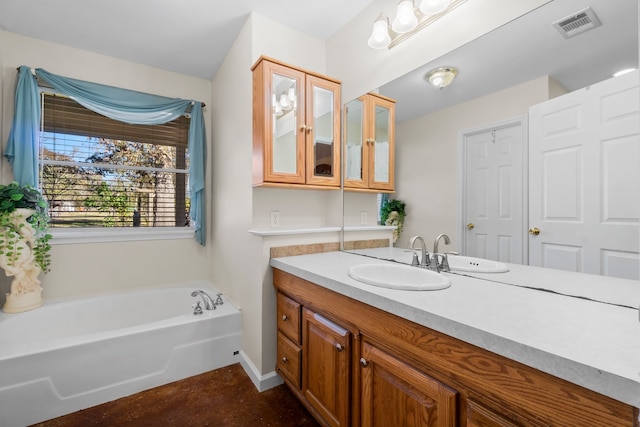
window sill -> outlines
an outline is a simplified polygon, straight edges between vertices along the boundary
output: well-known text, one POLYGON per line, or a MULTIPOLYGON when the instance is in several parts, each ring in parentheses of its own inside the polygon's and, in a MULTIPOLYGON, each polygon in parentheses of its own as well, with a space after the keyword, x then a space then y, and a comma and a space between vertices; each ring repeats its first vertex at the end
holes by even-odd
POLYGON ((134 241, 168 240, 181 239, 190 239, 194 238, 195 233, 194 229, 189 227, 179 228, 139 228, 129 227, 127 228, 116 228, 108 229, 96 228, 50 229, 50 234, 53 236, 50 242, 53 245, 91 243, 117 242, 134 241))

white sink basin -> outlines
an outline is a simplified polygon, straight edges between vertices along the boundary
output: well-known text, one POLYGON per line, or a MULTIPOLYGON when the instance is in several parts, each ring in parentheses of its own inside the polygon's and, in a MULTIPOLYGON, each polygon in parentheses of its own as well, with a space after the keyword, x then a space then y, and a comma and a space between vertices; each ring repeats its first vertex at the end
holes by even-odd
POLYGON ((445 276, 436 272, 417 267, 398 264, 360 264, 349 268, 348 275, 352 278, 363 283, 385 288, 405 290, 434 290, 445 289, 451 285, 450 280, 445 276))
POLYGON ((499 273, 508 272, 510 268, 505 264, 500 262, 479 258, 454 255, 448 255, 448 261, 451 271, 471 272, 484 273, 499 273))

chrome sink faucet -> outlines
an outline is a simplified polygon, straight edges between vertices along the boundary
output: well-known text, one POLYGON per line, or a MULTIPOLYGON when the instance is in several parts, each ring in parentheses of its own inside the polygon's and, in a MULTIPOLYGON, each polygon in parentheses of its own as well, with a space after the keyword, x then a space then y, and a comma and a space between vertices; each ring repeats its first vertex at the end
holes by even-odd
POLYGON ((419 236, 412 236, 409 242, 409 249, 415 249, 414 246, 416 241, 420 243, 421 257, 420 261, 416 262, 417 257, 414 252, 414 260, 411 265, 418 265, 421 267, 427 267, 430 265, 429 254, 426 249, 426 245, 424 239, 419 236))
POLYGON ((449 267, 448 262, 447 254, 441 254, 438 250, 439 242, 442 238, 447 246, 451 243, 449 237, 445 234, 439 234, 436 238, 434 242, 433 255, 431 259, 430 268, 438 272, 442 270, 445 271, 450 271, 449 267))
POLYGON ((205 305, 205 309, 208 310, 214 310, 216 309, 216 305, 211 297, 203 290, 196 290, 191 293, 192 298, 193 297, 197 297, 199 295, 202 299, 205 305))

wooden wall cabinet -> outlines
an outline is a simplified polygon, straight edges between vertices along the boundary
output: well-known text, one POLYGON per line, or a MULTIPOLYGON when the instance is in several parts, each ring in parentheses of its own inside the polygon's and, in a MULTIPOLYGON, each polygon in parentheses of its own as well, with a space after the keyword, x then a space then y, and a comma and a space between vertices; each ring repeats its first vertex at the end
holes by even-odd
POLYGON ((341 94, 339 81, 267 58, 261 57, 252 68, 253 76, 253 186, 296 187, 340 187, 341 129, 340 110, 341 94))
POLYGON ((344 296, 280 270, 273 269, 273 279, 278 295, 278 317, 287 311, 304 313, 298 326, 285 325, 278 319, 278 356, 290 352, 289 343, 280 340, 286 329, 303 331, 294 348, 300 350, 302 381, 296 382, 278 362, 278 370, 289 387, 323 426, 375 427, 402 426, 456 427, 573 427, 578 426, 601 427, 639 427, 637 409, 571 383, 344 296), (343 347, 341 351, 336 351, 337 344, 343 347))
POLYGON ((345 107, 344 151, 345 155, 344 180, 345 189, 358 191, 394 192, 395 113, 395 101, 377 94, 369 93, 347 103, 345 107))

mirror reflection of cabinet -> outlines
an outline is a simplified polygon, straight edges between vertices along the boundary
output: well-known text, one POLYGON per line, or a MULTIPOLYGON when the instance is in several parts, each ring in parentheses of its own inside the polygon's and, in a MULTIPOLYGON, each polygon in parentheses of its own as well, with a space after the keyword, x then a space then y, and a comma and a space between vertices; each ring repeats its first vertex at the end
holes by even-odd
POLYGON ((371 190, 382 192, 394 192, 394 155, 395 133, 395 101, 379 94, 369 93, 347 103, 345 107, 345 160, 344 183, 345 189, 366 191, 371 190))
POLYGON ((309 186, 340 187, 340 82, 336 80, 278 62, 262 56, 252 68, 253 74, 253 184, 267 186, 309 186))

